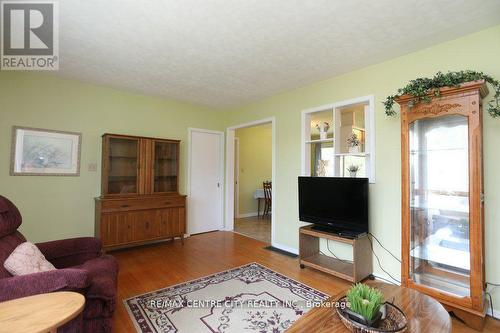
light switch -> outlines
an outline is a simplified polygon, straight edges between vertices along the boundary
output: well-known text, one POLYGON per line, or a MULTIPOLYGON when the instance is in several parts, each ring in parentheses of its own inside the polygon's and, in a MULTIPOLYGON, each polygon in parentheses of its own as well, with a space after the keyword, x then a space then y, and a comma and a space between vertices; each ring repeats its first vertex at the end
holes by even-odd
POLYGON ((88 171, 91 172, 96 172, 97 170, 97 163, 89 163, 88 166, 88 171))

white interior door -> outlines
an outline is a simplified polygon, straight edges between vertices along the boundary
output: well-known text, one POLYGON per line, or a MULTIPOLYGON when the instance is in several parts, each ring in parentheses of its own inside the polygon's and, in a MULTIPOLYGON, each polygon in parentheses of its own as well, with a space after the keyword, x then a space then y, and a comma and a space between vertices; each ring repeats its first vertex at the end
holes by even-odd
POLYGON ((189 223, 188 233, 194 234, 223 229, 222 207, 223 199, 223 186, 222 182, 223 168, 223 133, 192 129, 190 132, 190 188, 188 201, 189 207, 188 217, 189 223))
POLYGON ((234 216, 235 218, 239 218, 239 138, 235 138, 235 153, 234 151, 235 160, 234 181, 235 179, 234 195, 235 193, 234 200, 234 216))

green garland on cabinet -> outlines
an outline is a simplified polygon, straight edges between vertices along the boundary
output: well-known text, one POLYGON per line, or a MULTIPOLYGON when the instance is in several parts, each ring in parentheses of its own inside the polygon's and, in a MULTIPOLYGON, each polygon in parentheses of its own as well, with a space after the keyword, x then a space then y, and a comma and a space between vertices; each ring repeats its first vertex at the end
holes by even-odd
POLYGON ((436 97, 440 97, 440 92, 439 88, 446 87, 456 87, 463 83, 479 80, 484 80, 493 86, 495 92, 494 97, 488 104, 488 111, 492 118, 500 117, 500 82, 496 80, 492 77, 484 73, 470 70, 464 70, 466 71, 449 72, 445 74, 441 72, 436 73, 433 78, 419 78, 411 80, 409 84, 402 88, 398 89, 397 94, 388 96, 383 103, 385 107, 385 112, 387 116, 392 116, 397 115, 393 108, 396 98, 406 94, 412 95, 414 97, 410 102, 410 107, 420 102, 430 103, 432 98, 427 94, 431 93, 436 97))

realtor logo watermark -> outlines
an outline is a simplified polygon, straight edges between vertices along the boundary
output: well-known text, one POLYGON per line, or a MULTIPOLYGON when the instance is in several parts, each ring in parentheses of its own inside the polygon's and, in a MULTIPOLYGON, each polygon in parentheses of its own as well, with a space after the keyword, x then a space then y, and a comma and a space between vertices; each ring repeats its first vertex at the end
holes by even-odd
POLYGON ((1 1, 0 21, 1 25, 1 37, 0 70, 59 70, 59 36, 58 32, 59 26, 58 7, 58 3, 54 1, 1 1))

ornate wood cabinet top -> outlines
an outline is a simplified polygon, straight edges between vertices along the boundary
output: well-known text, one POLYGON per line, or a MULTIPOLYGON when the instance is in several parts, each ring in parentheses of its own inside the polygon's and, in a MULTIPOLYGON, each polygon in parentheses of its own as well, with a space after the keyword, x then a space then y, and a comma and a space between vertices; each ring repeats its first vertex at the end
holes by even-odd
MULTIPOLYGON (((458 94, 463 94, 460 96, 467 96, 472 92, 479 91, 482 98, 488 95, 489 91, 486 85, 484 80, 479 80, 461 84, 457 87, 444 87, 439 89, 441 98, 444 98, 450 95, 456 96, 458 94)), ((415 98, 411 95, 408 94, 400 96, 395 99, 400 105, 404 105, 415 98)), ((427 95, 430 97, 434 98, 437 96, 432 92, 427 95)))

